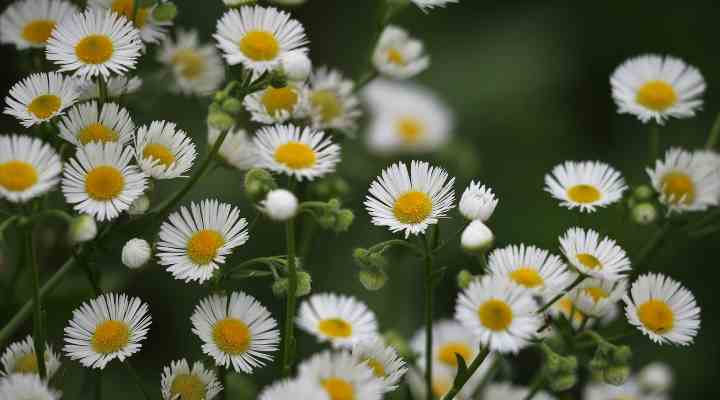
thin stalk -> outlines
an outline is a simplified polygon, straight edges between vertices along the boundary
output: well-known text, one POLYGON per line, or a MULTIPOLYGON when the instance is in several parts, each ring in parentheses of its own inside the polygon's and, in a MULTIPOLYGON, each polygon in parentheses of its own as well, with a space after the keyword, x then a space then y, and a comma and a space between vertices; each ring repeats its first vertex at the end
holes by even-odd
POLYGON ((107 83, 103 75, 99 74, 97 80, 99 100, 100 105, 101 105, 105 104, 108 100, 108 90, 107 83))
POLYGON ((97 400, 101 400, 102 396, 102 374, 103 370, 102 369, 98 369, 95 374, 95 399, 97 400))
POLYGON ((660 152, 660 128, 658 124, 650 122, 650 126, 649 139, 649 150, 650 164, 654 163, 656 159, 658 159, 660 152))
POLYGON ((222 367, 218 367, 217 371, 218 373, 218 379, 223 388, 218 395, 218 400, 224 400, 228 397, 226 396, 227 392, 227 376, 228 372, 226 368, 222 367))
POLYGON ((425 380, 427 399, 433 399, 432 382, 433 355, 432 357, 433 336, 433 254, 426 234, 423 239, 425 250, 425 332, 426 336, 425 345, 426 365, 425 376, 425 380))
POLYGON ((720 138, 720 114, 719 112, 712 127, 706 144, 706 149, 711 150, 716 147, 720 138))
POLYGON ((407 248, 411 250, 415 253, 420 256, 425 256, 425 253, 417 247, 411 243, 405 240, 399 239, 392 239, 387 241, 376 244, 369 248, 368 250, 372 252, 382 248, 386 249, 387 248, 395 246, 399 246, 407 248))
POLYGON ((452 400, 462 389, 467 382, 477 370, 486 358, 489 353, 488 347, 483 347, 478 354, 474 359, 462 376, 455 380, 452 387, 448 392, 443 398, 443 400, 452 400))
POLYGON ((552 306, 552 305, 558 301, 568 292, 572 290, 576 287, 586 279, 586 275, 579 275, 566 289, 554 297, 537 311, 538 314, 542 313, 552 306))
POLYGON ((282 359, 282 375, 286 377, 290 375, 292 367, 293 354, 295 349, 294 328, 294 320, 296 303, 297 281, 296 261, 295 234, 295 219, 292 218, 286 222, 286 242, 287 248, 288 286, 286 304, 286 314, 284 330, 284 339, 282 359))
POLYGON ((536 394, 540 391, 545 382, 544 375, 541 369, 538 373, 535 378, 534 378, 529 391, 523 400, 530 400, 534 398, 536 394))
POLYGON ((633 277, 639 275, 643 269, 641 268, 658 248, 661 244, 671 229, 671 223, 668 221, 659 229, 640 251, 635 261, 635 267, 632 273, 633 277))
POLYGON ((26 252, 26 261, 30 263, 30 267, 32 271, 33 283, 34 329, 34 343, 39 375, 42 380, 46 379, 47 373, 45 359, 45 331, 40 290, 40 284, 39 269, 35 255, 35 250, 32 235, 32 226, 26 228, 25 246, 26 252))
POLYGON ((97 277, 94 272, 89 266, 85 257, 81 255, 73 249, 72 252, 72 256, 75 261, 81 268, 85 274, 92 288, 95 295, 98 295, 102 293, 97 277))
POLYGON ((142 393, 145 400, 150 400, 151 396, 146 389, 139 375, 130 362, 127 358, 123 363, 126 367, 131 376, 132 376, 133 380, 138 388, 142 393))

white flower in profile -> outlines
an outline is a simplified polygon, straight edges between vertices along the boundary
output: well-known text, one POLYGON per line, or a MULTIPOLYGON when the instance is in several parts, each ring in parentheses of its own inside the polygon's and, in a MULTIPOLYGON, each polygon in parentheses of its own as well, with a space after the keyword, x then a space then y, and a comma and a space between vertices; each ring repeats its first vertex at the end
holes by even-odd
POLYGON ((686 118, 693 117, 703 104, 702 97, 706 87, 705 81, 699 70, 674 57, 650 54, 640 56, 627 60, 617 68, 611 77, 612 95, 618 108, 618 113, 634 115, 644 123, 654 120, 661 125, 670 117, 679 118, 686 118))
POLYGON ((23 126, 27 128, 50 120, 62 114, 65 109, 71 106, 77 101, 79 90, 74 80, 55 72, 33 74, 13 85, 5 99, 6 106, 3 113, 17 118, 23 126))
POLYGON ((448 4, 458 3, 460 0, 409 0, 413 3, 420 8, 423 12, 427 12, 432 9, 438 7, 444 7, 448 4))
POLYGON ((225 67, 221 58, 214 46, 207 44, 200 44, 197 30, 177 30, 175 41, 170 37, 164 40, 157 56, 158 60, 172 70, 174 80, 173 91, 188 95, 197 95, 202 96, 209 95, 218 88, 225 78, 225 67))
MULTIPOLYGON (((456 368, 450 368, 442 364, 435 364, 432 371, 431 381, 433 398, 443 398, 449 391, 452 387, 455 378, 457 374, 456 368)), ((472 374, 468 380, 463 386, 455 398, 459 400, 470 400, 486 378, 495 360, 493 353, 490 353, 482 363, 476 372, 472 374)), ((424 375, 424 367, 411 368, 406 375, 406 380, 414 399, 421 400, 428 400, 427 396, 424 375)))
POLYGON ((57 185, 62 167, 62 162, 60 157, 50 145, 45 143, 40 139, 17 135, 0 135, 0 199, 4 199, 13 203, 24 203, 32 199, 43 195, 54 189, 57 185))
POLYGON ((166 21, 160 21, 154 18, 153 12, 158 5, 163 3, 166 0, 161 0, 156 3, 154 2, 149 6, 144 5, 142 0, 94 0, 89 0, 89 5, 114 12, 132 22, 133 26, 139 30, 140 37, 144 43, 156 43, 163 39, 167 33, 168 27, 172 25, 172 20, 166 21), (135 5, 134 1, 138 1, 141 3, 138 7, 133 19, 133 14, 135 5))
POLYGON ((357 359, 347 351, 324 351, 313 356, 299 365, 298 378, 302 381, 308 381, 320 384, 332 400, 345 399, 380 400, 383 395, 383 384, 381 380, 375 377, 372 368, 365 363, 358 363, 357 359))
POLYGON ((563 236, 559 238, 562 251, 568 261, 578 272, 601 280, 616 281, 623 278, 631 269, 631 264, 624 250, 613 240, 607 237, 600 238, 600 234, 593 230, 585 230, 575 227, 569 229, 563 236))
POLYGON ((561 258, 535 246, 526 246, 522 244, 518 246, 511 245, 501 249, 494 250, 490 255, 488 261, 488 269, 491 274, 504 277, 519 286, 541 295, 545 293, 558 294, 570 283, 570 275, 565 264, 561 258))
MULTIPOLYGON (((245 130, 240 128, 234 127, 229 130, 218 152, 218 154, 225 163, 232 167, 242 171, 250 169, 257 165, 258 159, 257 151, 253 142, 245 130)), ((218 129, 208 126, 208 146, 213 147, 222 132, 218 129)))
POLYGON ((59 123, 60 136, 67 141, 77 146, 87 144, 91 142, 117 142, 125 144, 133 140, 135 126, 127 110, 115 103, 107 103, 100 105, 94 101, 89 101, 77 105, 69 110, 59 123))
POLYGON ((13 374, 0 380, 0 399, 15 400, 23 400, 27 399, 34 400, 60 400, 61 393, 50 388, 37 375, 21 374, 13 374))
POLYGON ((296 119, 304 115, 307 109, 306 102, 306 90, 302 84, 297 84, 290 82, 284 87, 276 88, 270 85, 262 90, 245 97, 245 99, 243 103, 246 109, 251 115, 252 120, 260 123, 267 124, 282 123, 292 119, 296 119))
MULTIPOLYGON (((136 76, 132 77, 122 76, 112 76, 107 82, 107 96, 111 99, 115 99, 125 95, 136 93, 142 85, 142 79, 136 76)), ((78 100, 81 101, 101 98, 100 97, 99 88, 96 82, 81 78, 76 78, 75 80, 81 92, 80 96, 78 100)))
POLYGON ((393 347, 386 345, 380 337, 373 339, 360 341, 355 344, 352 349, 352 354, 359 361, 371 367, 375 376, 382 381, 385 393, 396 390, 399 382, 407 371, 406 364, 393 347))
POLYGON ((403 79, 407 79, 415 76, 428 68, 431 59, 425 53, 422 42, 411 37, 408 32, 398 26, 388 25, 384 30, 379 39, 372 58, 375 68, 382 74, 392 78, 403 79))
POLYGON ((476 220, 487 221, 492 215, 499 202, 491 188, 487 187, 479 182, 472 181, 464 191, 459 203, 459 211, 465 218, 471 221, 476 220))
POLYGON ((355 85, 353 81, 344 77, 340 71, 323 66, 314 71, 310 77, 308 91, 306 95, 308 111, 314 127, 318 129, 334 129, 352 131, 356 128, 357 121, 362 114, 359 100, 355 93, 355 85))
POLYGON ((545 191, 561 202, 561 206, 571 209, 579 208, 581 212, 594 212, 598 208, 602 208, 622 200, 622 196, 627 187, 621 174, 607 163, 589 161, 581 162, 568 161, 553 168, 552 173, 545 175, 545 191))
MULTIPOLYGON (((21 374, 33 374, 37 375, 39 371, 37 360, 37 355, 33 339, 29 334, 24 340, 10 344, 0 358, 3 366, 3 372, 0 372, 0 378, 4 375, 21 374)), ((50 381, 60 366, 60 360, 57 354, 53 351, 52 346, 46 344, 44 357, 44 361, 46 369, 46 379, 50 381)))
POLYGON ((20 50, 30 48, 44 48, 50 36, 52 31, 58 23, 78 11, 77 7, 69 1, 61 0, 22 0, 14 2, 7 7, 0 16, 0 43, 13 45, 20 50))
POLYGON ((319 382, 306 379, 285 379, 268 386, 259 395, 258 400, 296 400, 300 399, 317 400, 333 400, 319 382))
POLYGON ((161 389, 163 400, 211 400, 221 392, 223 388, 214 371, 205 367, 202 362, 196 361, 191 367, 186 359, 183 359, 171 362, 169 366, 164 366, 161 381, 161 389))
POLYGON ((351 348, 357 342, 374 339, 378 334, 378 327, 375 315, 365 304, 350 296, 338 295, 331 293, 321 293, 313 295, 301 304, 297 319, 298 326, 307 332, 315 336, 321 342, 329 342, 335 347, 351 348))
POLYGON ((601 318, 605 316, 610 312, 614 310, 627 291, 627 282, 624 278, 617 281, 600 280, 594 279, 586 279, 568 294, 572 300, 578 311, 589 317, 597 318, 601 318))
POLYGON ((136 160, 143 171, 150 176, 156 179, 171 179, 183 176, 191 168, 196 156, 196 148, 187 134, 182 130, 178 129, 174 123, 165 121, 154 121, 148 126, 142 126, 137 130, 134 142, 136 160))

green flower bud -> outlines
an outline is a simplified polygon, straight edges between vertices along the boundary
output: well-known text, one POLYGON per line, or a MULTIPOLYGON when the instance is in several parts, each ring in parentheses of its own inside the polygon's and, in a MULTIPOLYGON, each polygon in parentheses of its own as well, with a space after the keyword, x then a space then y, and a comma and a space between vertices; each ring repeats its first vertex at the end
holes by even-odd
POLYGON ((372 267, 381 269, 385 268, 388 264, 387 258, 381 253, 376 252, 374 253, 370 253, 367 258, 368 265, 372 267))
POLYGON ((336 216, 336 220, 335 231, 338 232, 344 232, 348 230, 352 224, 354 220, 354 214, 351 210, 347 209, 343 209, 338 212, 336 216))
POLYGON ((357 266, 363 268, 369 264, 368 259, 370 254, 369 250, 368 250, 364 248, 357 248, 353 250, 353 252, 352 257, 355 262, 357 266))
POLYGON ((602 357, 598 357, 598 356, 597 352, 590 362, 589 365, 590 370, 594 373, 603 374, 608 365, 607 361, 602 357))
POLYGON ((324 229, 331 229, 335 226, 336 222, 336 218, 335 215, 327 213, 323 213, 325 214, 319 215, 316 219, 316 221, 321 228, 324 229))
POLYGON ((272 284, 271 288, 274 295, 279 298, 284 297, 287 292, 289 283, 287 278, 280 278, 276 280, 272 284))
POLYGON ((340 200, 336 198, 331 198, 327 203, 328 209, 333 212, 340 210, 341 204, 340 200))
POLYGON ((230 115, 224 112, 211 112, 207 118, 207 123, 211 126, 217 129, 222 130, 227 130, 232 128, 235 123, 234 118, 230 115))
POLYGON ((458 274, 456 280, 457 280, 457 284, 460 289, 466 289, 475 278, 475 277, 470 271, 466 270, 461 270, 458 274))
POLYGON ((605 382, 612 385, 618 386, 624 384, 627 380, 630 374, 630 368, 627 366, 612 366, 605 369, 603 376, 605 382))
MULTIPOLYGON (((209 113, 217 112, 221 112, 222 111, 222 107, 221 102, 224 100, 219 100, 211 103, 208 109, 209 113)), ((219 91, 216 95, 216 97, 218 93, 219 94, 221 93, 219 91)))
POLYGON ((242 103, 238 98, 231 97, 224 100, 222 104, 222 109, 226 112, 234 115, 238 115, 243 109, 242 103))
POLYGON ((564 373, 575 373, 578 367, 578 362, 576 356, 567 356, 561 358, 560 367, 559 365, 559 370, 564 373))
POLYGON ((288 83, 287 77, 286 76, 283 71, 279 70, 275 70, 271 72, 270 77, 270 84, 273 88, 277 88, 277 89, 286 87, 288 83))
POLYGON ((549 387, 554 391, 559 392, 568 390, 575 386, 577 382, 577 375, 573 373, 568 374, 564 374, 555 376, 549 378, 548 383, 549 387))
POLYGON ((413 358, 412 351, 407 341, 401 334, 393 330, 391 330, 384 333, 383 337, 387 345, 393 347, 402 358, 407 360, 413 358))
POLYGON ((633 197, 637 200, 641 201, 645 201, 649 200, 653 198, 655 194, 655 192, 653 188, 647 185, 642 185, 635 188, 633 192, 633 197))
POLYGON ((277 184, 271 174, 266 170, 258 168, 253 168, 246 173, 244 183, 245 194, 254 202, 258 202, 264 199, 268 192, 277 188, 277 184))
POLYGON ((296 295, 299 297, 307 295, 311 292, 311 288, 312 278, 308 272, 304 271, 297 271, 297 286, 296 295))
POLYGON ((658 214, 657 209, 654 204, 647 202, 643 203, 639 203, 633 207, 631 213, 633 221, 634 222, 641 225, 647 225, 651 224, 657 220, 658 214))
POLYGON ((560 373, 562 366, 562 357, 555 353, 546 353, 545 367, 549 375, 556 375, 560 373))
POLYGON ((613 363, 620 365, 625 365, 629 364, 632 358, 632 351, 630 347, 626 345, 616 346, 610 356, 613 363))
POLYGON ((158 21, 163 22, 170 21, 174 20, 177 16, 178 10, 175 4, 171 2, 165 2, 158 5, 153 11, 153 18, 158 21))
POLYGON ((341 197, 349 192, 350 188, 349 184, 342 178, 341 177, 337 177, 332 181, 333 190, 336 196, 341 197))
POLYGON ((375 291, 381 289, 386 283, 388 279, 386 273, 381 269, 365 269, 358 272, 358 278, 363 286, 368 290, 375 291))

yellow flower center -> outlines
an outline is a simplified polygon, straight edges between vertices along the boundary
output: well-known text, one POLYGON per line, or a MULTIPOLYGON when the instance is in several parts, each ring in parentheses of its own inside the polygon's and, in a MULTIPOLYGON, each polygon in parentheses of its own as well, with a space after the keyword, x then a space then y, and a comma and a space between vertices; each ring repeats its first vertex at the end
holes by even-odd
POLYGON ((291 113, 297 104, 299 97, 295 89, 289 86, 281 88, 276 88, 270 87, 266 89, 262 96, 261 101, 270 116, 275 116, 279 112, 284 111, 291 113))
POLYGON ((199 265, 205 265, 210 263, 216 256, 219 249, 224 245, 225 241, 222 235, 217 231, 208 229, 204 229, 197 232, 191 237, 187 244, 187 249, 188 257, 195 263, 199 265))
POLYGON ((108 142, 116 142, 120 136, 114 131, 106 127, 102 124, 98 123, 92 123, 81 130, 78 135, 78 139, 83 145, 87 144, 91 142, 99 142, 103 143, 108 142))
MULTIPOLYGON (((134 4, 134 0, 115 0, 112 5, 112 10, 119 14, 124 16, 129 19, 133 12, 134 4)), ((146 20, 149 13, 149 8, 145 7, 139 7, 137 13, 135 17, 134 25, 138 28, 142 28, 146 24, 146 20)))
POLYGON ((0 164, 0 186, 9 191, 14 192, 21 192, 33 186, 38 180, 38 175, 35 168, 32 164, 22 161, 14 160, 0 164))
POLYGON ((579 310, 575 307, 571 299, 567 297, 564 297, 556 303, 556 307, 568 318, 573 314, 573 319, 578 322, 581 322, 584 318, 584 314, 579 310))
POLYGON ((28 106, 28 112, 32 113, 37 119, 47 119, 56 113, 61 108, 61 98, 55 95, 48 94, 44 95, 41 95, 33 99, 28 106))
POLYGON ((37 357, 35 352, 31 352, 22 356, 17 359, 12 372, 16 373, 27 374, 37 373, 38 371, 37 357))
POLYGON ((225 353, 232 355, 236 355, 246 352, 249 347, 251 339, 251 333, 247 325, 242 321, 232 318, 227 318, 217 322, 214 327, 212 332, 214 341, 218 348, 225 353))
POLYGON ((21 35, 28 42, 38 45, 46 43, 51 35, 51 33, 55 26, 55 21, 51 20, 34 20, 25 25, 22 30, 21 35))
POLYGON ((167 146, 160 144, 156 143, 152 143, 145 146, 143 150, 143 158, 148 159, 156 160, 167 168, 171 166, 175 161, 175 156, 171 150, 167 146))
POLYGON ((506 302, 496 299, 491 299, 481 305, 478 310, 478 316, 483 326, 490 330, 497 332, 505 330, 509 327, 513 319, 513 313, 511 308, 506 302))
POLYGON ((330 90, 315 90, 310 96, 310 101, 312 104, 313 108, 317 109, 323 122, 328 123, 341 115, 343 111, 342 105, 336 93, 330 90))
POLYGON ((675 171, 677 172, 671 172, 662 177, 662 191, 671 203, 676 204, 691 204, 695 198, 695 186, 691 177, 685 173, 675 171))
POLYGON ((202 380, 196 376, 191 374, 178 374, 173 381, 170 388, 171 398, 177 400, 204 400, 206 397, 206 387, 202 380))
POLYGON ((312 148, 306 144, 294 141, 290 141, 277 147, 274 156, 276 161, 291 169, 296 170, 309 168, 315 165, 317 156, 312 148))
POLYGON ((568 188, 567 193, 569 199, 576 203, 585 204, 593 203, 601 199, 602 196, 600 191, 595 187, 591 185, 583 184, 579 184, 568 188))
POLYGON ((254 61, 269 61, 275 59, 279 53, 280 47, 278 42, 273 33, 262 31, 251 31, 246 33, 239 43, 239 49, 246 57, 254 61))
POLYGON ((355 398, 353 385, 342 378, 332 377, 325 380, 321 383, 328 394, 331 400, 352 400, 355 398))
POLYGON ((542 286, 544 284, 544 280, 535 268, 529 267, 522 267, 513 271, 509 274, 510 278, 516 283, 520 285, 524 286, 528 288, 534 288, 542 286))
POLYGON ((386 373, 385 370, 383 363, 376 359, 372 358, 368 358, 364 360, 367 364, 373 371, 374 375, 379 378, 384 378, 386 373))
POLYGON ((677 102, 678 98, 674 88, 666 82, 658 80, 646 82, 638 91, 636 97, 636 101, 645 107, 655 111, 661 112, 673 106, 677 102))
POLYGON ((423 192, 415 191, 410 191, 400 196, 395 202, 393 209, 394 216, 402 223, 407 224, 416 224, 425 220, 432 213, 432 202, 429 196, 423 192))
POLYGON ((438 378, 434 378, 432 382, 432 391, 435 397, 440 398, 444 396, 448 393, 451 387, 450 382, 446 379, 438 378))
POLYGON ((79 41, 75 48, 76 54, 80 61, 86 64, 101 64, 107 62, 113 54, 114 50, 114 46, 112 41, 107 35, 101 34, 93 34, 85 37, 79 41))
POLYGON ((602 269, 602 264, 598 258, 591 254, 587 253, 580 253, 576 255, 577 259, 581 264, 590 269, 593 270, 597 269, 598 270, 602 269))
POLYGON ((183 49, 177 51, 171 60, 171 63, 179 67, 179 71, 183 78, 190 80, 195 80, 201 77, 206 67, 205 61, 197 52, 192 49, 183 49))
POLYGON ((409 144, 413 144, 418 142, 421 138, 425 132, 425 124, 417 118, 411 117, 405 117, 398 120, 396 124, 396 130, 398 134, 405 143, 409 144))
POLYGON ((112 166, 98 166, 91 170, 87 175, 85 181, 85 189, 89 197, 95 200, 102 201, 106 201, 114 199, 121 193, 124 187, 125 181, 124 177, 118 169, 112 166))
POLYGON ((601 300, 609 297, 609 295, 603 288, 599 287, 589 287, 584 289, 584 293, 592 298, 595 303, 599 302, 601 300))
POLYGON ((125 322, 116 320, 106 320, 97 326, 91 340, 91 345, 94 351, 103 354, 108 354, 116 352, 122 349, 128 344, 130 335, 129 327, 125 322))
POLYGON ((325 335, 330 337, 339 338, 344 338, 352 336, 352 325, 345 321, 339 318, 331 318, 329 319, 325 319, 320 321, 318 325, 318 330, 325 335))
POLYGON ((674 324, 674 314, 671 308, 664 302, 660 300, 652 299, 639 306, 637 312, 638 317, 645 327, 656 334, 665 334, 673 328, 674 324))
POLYGON ((473 351, 466 343, 460 342, 447 342, 441 346, 438 350, 438 359, 445 364, 454 367, 458 367, 457 361, 456 354, 463 358, 467 363, 472 357, 473 351))
POLYGON ((397 50, 398 49, 392 48, 387 51, 387 58, 390 63, 402 66, 406 66, 407 62, 402 54, 397 50))

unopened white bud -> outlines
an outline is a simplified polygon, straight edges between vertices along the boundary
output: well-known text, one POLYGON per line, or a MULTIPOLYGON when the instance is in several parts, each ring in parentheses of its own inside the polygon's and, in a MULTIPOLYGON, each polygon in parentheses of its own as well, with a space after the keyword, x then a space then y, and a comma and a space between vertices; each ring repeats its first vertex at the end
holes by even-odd
POLYGON ((299 206, 297 197, 290 191, 283 189, 276 189, 270 191, 260 205, 263 212, 271 219, 275 221, 285 221, 292 218, 296 215, 299 206))
POLYGON ((673 381, 673 374, 671 368, 666 364, 659 362, 655 362, 647 365, 638 373, 638 380, 640 384, 645 390, 656 393, 668 391, 672 387, 673 381))
POLYGON ((150 200, 148 196, 143 194, 134 201, 131 204, 127 212, 131 215, 135 216, 144 214, 148 210, 150 206, 150 200))
POLYGON ((494 233, 480 220, 473 221, 466 227, 461 236, 461 245, 464 250, 475 253, 482 253, 488 251, 493 246, 494 240, 494 233))
POLYGON ((89 241, 95 238, 97 234, 97 225, 95 220, 90 215, 83 214, 74 218, 70 225, 70 230, 69 234, 71 242, 76 243, 81 243, 89 241))
POLYGON ((283 72, 288 80, 296 82, 301 82, 306 80, 310 75, 312 68, 312 64, 310 58, 303 52, 297 51, 292 51, 282 57, 281 66, 283 72))
POLYGON ((459 206, 460 213, 469 220, 473 220, 487 221, 492 215, 498 203, 498 200, 493 193, 491 189, 472 181, 463 194, 460 201, 459 206))
POLYGON ((122 250, 121 257, 122 263, 130 269, 136 269, 141 267, 148 262, 152 254, 151 248, 148 242, 144 239, 134 238, 125 243, 122 250))

